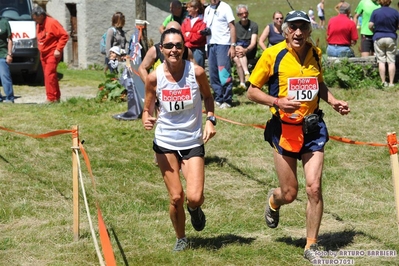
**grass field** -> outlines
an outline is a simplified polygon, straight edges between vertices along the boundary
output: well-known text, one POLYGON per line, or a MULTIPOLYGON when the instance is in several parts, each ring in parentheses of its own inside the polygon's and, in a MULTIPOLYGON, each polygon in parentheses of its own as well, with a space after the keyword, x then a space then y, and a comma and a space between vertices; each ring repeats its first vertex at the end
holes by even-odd
MULTIPOLYGON (((207 226, 200 234, 193 229, 187 216, 186 233, 191 242, 191 249, 177 254, 171 251, 175 241, 174 232, 168 214, 168 196, 158 168, 153 163, 152 141, 154 132, 144 130, 139 120, 130 122, 116 121, 111 116, 126 110, 126 103, 102 103, 77 97, 55 105, 16 104, 12 105, 0 104, 1 121, 0 126, 31 134, 39 134, 61 129, 71 129, 74 124, 79 126, 80 137, 89 156, 97 186, 95 194, 85 165, 82 160, 82 171, 92 219, 97 229, 95 201, 99 202, 107 226, 118 265, 310 265, 302 258, 305 241, 305 212, 306 200, 302 168, 298 169, 299 187, 298 200, 282 208, 279 228, 269 230, 264 221, 264 204, 268 189, 277 186, 271 148, 263 139, 263 131, 249 124, 264 124, 270 116, 267 108, 250 102, 244 92, 235 90, 235 108, 217 109, 215 115, 248 125, 242 126, 219 120, 216 135, 206 146, 206 174, 204 211, 207 217, 207 226)), ((64 266, 99 265, 82 199, 80 192, 80 241, 73 241, 71 136, 67 134, 44 139, 37 139, 0 130, 0 265, 15 266, 34 266, 39 265, 64 266)), ((380 256, 369 256, 373 250, 388 250, 396 253, 399 249, 399 238, 389 153, 386 147, 347 144, 332 140, 327 144, 323 180, 324 210, 319 239, 320 248, 328 252, 356 251, 338 258, 351 260, 357 265, 399 265, 398 257, 380 256)), ((382 89, 359 89, 347 90, 331 88, 336 97, 348 101, 352 111, 348 116, 342 117, 323 102, 321 104, 330 135, 344 137, 362 142, 386 143, 386 133, 399 130, 398 88, 382 89)), ((62 68, 61 87, 97 86, 102 80, 102 71, 74 70, 62 68)), ((288 2, 255 0, 249 3, 250 16, 262 26, 269 22, 274 9, 289 12, 288 2)), ((313 0, 303 4, 290 0, 294 8, 308 10, 309 4, 315 8, 317 1, 313 0)), ((19 96, 31 88, 17 85, 14 89, 19 96)), ((335 2, 326 2, 327 17, 331 16, 335 2)), ((238 1, 227 1, 235 7, 238 1)), ((349 1, 354 11, 356 4, 349 1)))
MULTIPOLYGON (((139 121, 123 122, 114 120, 111 116, 126 110, 126 103, 100 103, 80 98, 76 97, 57 105, 34 105, 30 104, 0 105, 1 126, 30 134, 39 134, 60 129, 70 129, 74 124, 78 126, 96 178, 98 195, 94 194, 86 167, 82 160, 82 169, 92 218, 96 226, 95 198, 99 201, 104 218, 109 230, 118 265, 308 265, 302 257, 305 240, 305 208, 306 200, 302 170, 299 169, 300 192, 297 201, 282 208, 279 228, 272 230, 266 226, 263 218, 265 197, 269 188, 278 185, 273 165, 271 148, 263 140, 263 130, 246 126, 240 126, 219 120, 216 136, 206 146, 206 176, 204 212, 207 216, 207 226, 202 233, 195 232, 187 219, 187 235, 192 243, 192 249, 178 254, 171 252, 175 239, 168 213, 168 198, 159 170, 153 163, 152 140, 154 132, 146 132, 139 121)), ((70 134, 44 139, 36 139, 7 132, 0 131, 0 259, 0 265, 99 265, 83 203, 81 199, 80 241, 73 242, 71 138, 70 134)), ((323 184, 325 205, 319 240, 320 245, 325 251, 353 250, 358 251, 385 250, 398 251, 399 245, 388 148, 345 144, 331 140, 327 145, 323 184)), ((397 114, 399 110, 397 89, 383 90, 370 89, 346 90, 331 89, 337 97, 348 101, 352 109, 350 116, 341 117, 322 102, 330 134, 367 142, 386 143, 386 133, 399 129, 397 114)), ((263 124, 270 117, 267 108, 248 101, 244 93, 236 91, 236 108, 215 111, 218 116, 247 124, 263 124)), ((74 75, 74 79, 63 79, 60 86, 75 86, 94 83, 85 77, 99 77, 97 72, 62 69, 65 78, 74 75)), ((399 265, 397 258, 364 256, 339 258, 353 259, 356 265, 399 265)), ((17 93, 22 93, 22 88, 16 86, 17 93)))

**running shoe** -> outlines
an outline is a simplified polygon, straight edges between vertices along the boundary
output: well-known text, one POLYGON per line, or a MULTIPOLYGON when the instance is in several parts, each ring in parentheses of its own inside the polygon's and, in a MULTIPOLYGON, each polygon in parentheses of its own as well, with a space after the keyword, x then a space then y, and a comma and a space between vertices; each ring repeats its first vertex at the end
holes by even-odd
POLYGON ((265 214, 265 219, 266 223, 269 228, 275 228, 278 226, 279 220, 279 209, 275 210, 272 210, 269 202, 270 198, 273 194, 274 189, 271 189, 268 194, 266 203, 265 214))
POLYGON ((304 258, 308 260, 313 264, 317 264, 317 261, 321 259, 320 255, 318 253, 318 245, 316 244, 312 244, 308 250, 307 248, 304 252, 304 258))
POLYGON ((220 107, 221 109, 225 109, 233 107, 231 105, 225 102, 226 103, 223 103, 220 107))
POLYGON ((187 238, 183 238, 181 239, 177 239, 174 247, 173 251, 181 251, 185 250, 189 246, 187 238))
POLYGON ((206 219, 205 215, 202 210, 201 207, 198 207, 198 208, 192 211, 188 208, 189 213, 191 217, 191 221, 192 225, 196 231, 202 231, 204 228, 206 223, 206 219))

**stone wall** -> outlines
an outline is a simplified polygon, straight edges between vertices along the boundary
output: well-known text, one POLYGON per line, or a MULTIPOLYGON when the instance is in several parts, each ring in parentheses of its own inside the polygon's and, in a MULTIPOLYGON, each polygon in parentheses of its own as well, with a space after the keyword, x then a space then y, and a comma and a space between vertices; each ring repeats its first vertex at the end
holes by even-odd
MULTIPOLYGON (((70 15, 65 3, 72 4, 76 4, 78 29, 78 67, 82 68, 86 68, 90 65, 95 64, 104 64, 104 55, 99 53, 99 43, 102 35, 111 25, 112 16, 115 12, 119 11, 124 13, 126 20, 124 30, 127 31, 127 39, 129 40, 135 29, 135 0, 49 0, 45 6, 48 13, 59 21, 70 34, 71 28, 70 15)), ((164 19, 169 13, 169 0, 148 0, 146 5, 147 15, 147 19, 150 23, 147 27, 148 38, 158 42, 160 35, 158 29, 164 19)), ((64 52, 64 62, 68 63, 72 62, 72 42, 70 39, 64 52)))

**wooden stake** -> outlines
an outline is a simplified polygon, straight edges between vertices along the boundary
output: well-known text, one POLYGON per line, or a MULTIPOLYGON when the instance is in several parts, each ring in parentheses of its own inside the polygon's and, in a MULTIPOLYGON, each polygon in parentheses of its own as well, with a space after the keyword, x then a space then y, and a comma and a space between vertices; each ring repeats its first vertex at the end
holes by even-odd
POLYGON ((399 167, 397 151, 398 152, 396 133, 394 132, 390 132, 392 133, 387 133, 387 138, 388 146, 390 153, 391 165, 394 190, 396 208, 396 212, 398 229, 399 231, 399 167))
POLYGON ((73 126, 72 129, 73 130, 72 137, 72 151, 73 183, 73 227, 74 241, 78 241, 79 239, 79 189, 78 164, 77 160, 78 160, 75 150, 79 148, 79 139, 78 126, 73 126))

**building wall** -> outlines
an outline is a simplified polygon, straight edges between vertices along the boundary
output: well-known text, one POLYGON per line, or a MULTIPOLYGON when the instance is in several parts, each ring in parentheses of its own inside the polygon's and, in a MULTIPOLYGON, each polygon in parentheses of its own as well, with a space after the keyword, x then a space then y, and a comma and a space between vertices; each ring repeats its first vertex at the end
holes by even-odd
MULTIPOLYGON (((102 35, 111 25, 112 15, 118 11, 124 13, 126 20, 124 30, 127 31, 127 39, 129 40, 135 29, 135 18, 136 14, 135 5, 135 0, 49 0, 45 7, 49 15, 57 19, 70 34, 71 30, 70 15, 65 3, 76 4, 77 11, 78 31, 78 66, 81 68, 86 68, 90 65, 104 63, 104 55, 100 54, 99 49, 99 43, 102 35)), ((147 27, 147 31, 148 39, 152 39, 154 42, 158 42, 160 37, 158 29, 164 19, 169 13, 169 0, 147 0, 146 8, 147 14, 147 19, 150 23, 147 27)), ((72 63, 72 42, 70 39, 64 51, 64 62, 68 63, 72 63)))

